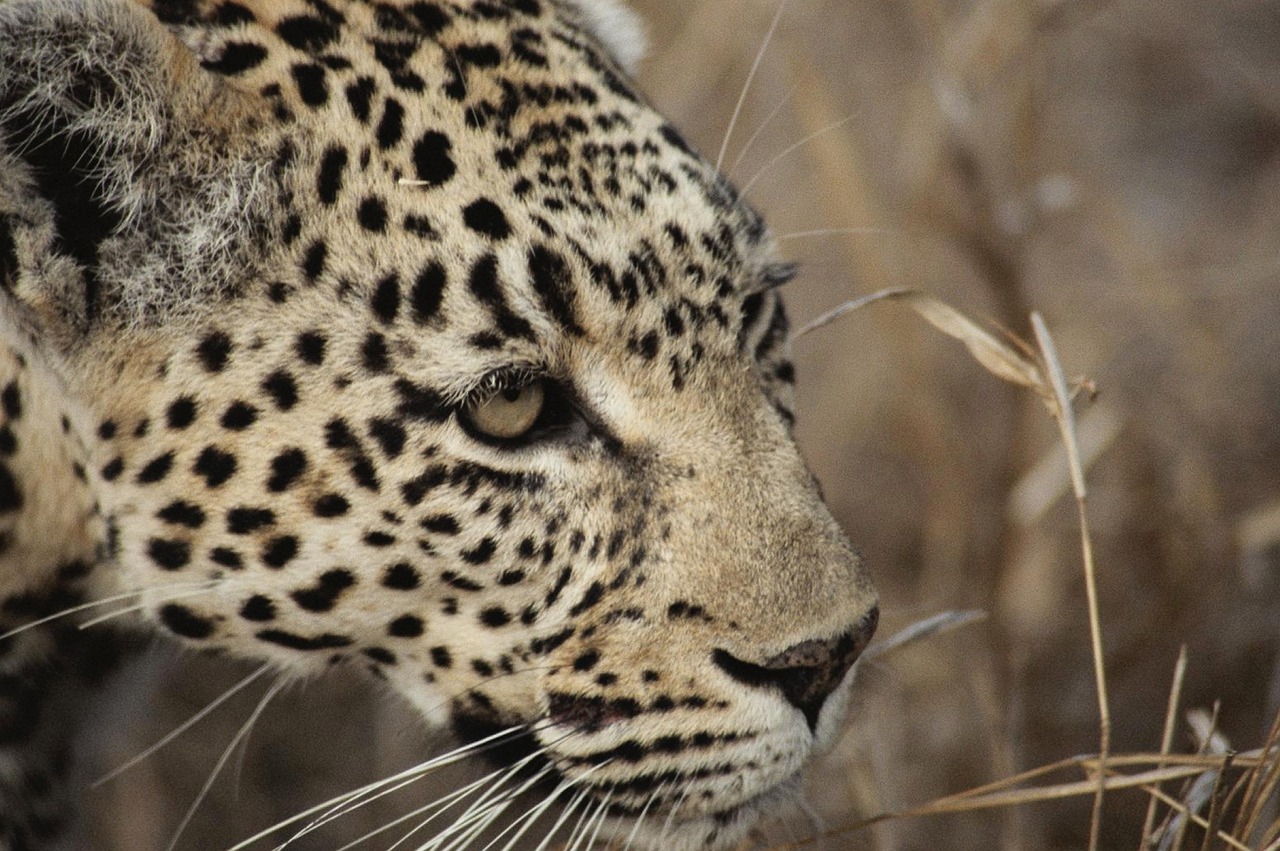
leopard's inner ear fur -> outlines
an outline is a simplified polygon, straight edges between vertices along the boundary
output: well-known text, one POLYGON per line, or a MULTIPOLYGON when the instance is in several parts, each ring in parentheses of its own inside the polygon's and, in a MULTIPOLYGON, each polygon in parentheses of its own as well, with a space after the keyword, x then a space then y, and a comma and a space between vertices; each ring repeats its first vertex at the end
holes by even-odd
POLYGON ((102 0, 72 4, 53 0, 54 11, 31 4, 0 4, 0 198, 0 269, 6 289, 35 314, 47 337, 65 349, 92 330, 152 325, 193 311, 198 304, 229 294, 248 276, 250 260, 266 238, 270 156, 259 149, 255 129, 268 116, 262 98, 233 89, 209 70, 144 8, 102 0))

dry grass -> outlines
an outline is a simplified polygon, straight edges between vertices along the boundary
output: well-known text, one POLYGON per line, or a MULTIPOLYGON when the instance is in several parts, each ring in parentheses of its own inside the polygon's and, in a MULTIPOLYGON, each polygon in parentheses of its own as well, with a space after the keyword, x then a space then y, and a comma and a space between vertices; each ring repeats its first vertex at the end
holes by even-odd
MULTIPOLYGON (((1257 0, 789 0, 727 145, 723 136, 778 0, 632 0, 651 23, 654 48, 642 78, 652 98, 710 156, 725 147, 725 165, 771 221, 783 252, 805 266, 787 295, 798 328, 846 300, 885 290, 922 290, 1033 341, 1032 309, 1047 316, 1063 364, 1098 380, 1100 399, 1082 407, 1069 453, 1037 394, 995 381, 954 343, 904 311, 880 304, 798 340, 800 439, 837 516, 867 555, 883 595, 883 636, 945 609, 984 610, 986 619, 868 659, 850 732, 816 770, 809 797, 825 836, 798 815, 763 833, 761 846, 856 849, 1167 849, 1275 846, 1280 613, 1280 57, 1280 11, 1257 0), (1096 595, 1081 568, 1082 539, 1096 556, 1096 595), (1086 474, 1087 503, 1071 497, 1086 474), (1111 722, 1100 726, 1101 694, 1111 722)), ((190 848, 236 824, 264 824, 378 773, 421 745, 394 706, 369 706, 338 681, 280 697, 257 730, 238 787, 206 805, 187 834, 190 848)), ((181 739, 167 759, 146 762, 96 795, 106 829, 89 847, 164 848, 172 823, 117 817, 121 801, 132 807, 192 799, 214 754, 181 739)), ((245 674, 160 658, 121 685, 120 713, 156 679, 176 680, 146 745, 245 674)), ((258 697, 246 694, 196 738, 226 743, 258 697)), ((139 748, 120 742, 121 760, 139 748)))

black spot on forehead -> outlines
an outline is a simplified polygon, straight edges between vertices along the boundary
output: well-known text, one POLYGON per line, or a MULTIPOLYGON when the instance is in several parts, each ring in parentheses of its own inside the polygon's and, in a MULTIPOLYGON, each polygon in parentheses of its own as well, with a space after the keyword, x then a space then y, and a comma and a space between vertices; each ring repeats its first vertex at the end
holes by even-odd
MULTIPOLYGON (((317 193, 321 203, 327 206, 333 206, 343 186, 343 176, 348 163, 349 154, 345 147, 338 145, 329 146, 322 156, 320 167, 317 173, 317 193)), ((313 273, 309 277, 316 277, 313 273)))
POLYGON ((451 156, 452 144, 448 136, 438 131, 427 131, 415 143, 413 149, 413 159, 417 179, 429 187, 442 185, 451 179, 456 172, 456 166, 451 156))
POLYGON ((232 342, 229 336, 221 331, 214 331, 205 336, 197 346, 197 354, 206 372, 215 373, 222 371, 225 367, 232 350, 232 342))
POLYGON ((508 304, 498 277, 498 267, 496 255, 487 253, 475 262, 468 278, 468 287, 473 296, 490 311, 500 331, 510 337, 519 337, 531 340, 535 339, 532 327, 527 320, 515 314, 508 304))
POLYGON ((298 50, 310 53, 318 53, 338 39, 339 31, 333 22, 317 16, 307 15, 300 15, 283 18, 276 28, 277 34, 288 44, 298 50))
POLYGON ((268 57, 268 51, 262 45, 251 42, 230 42, 224 45, 221 55, 214 59, 203 60, 201 64, 205 68, 216 73, 235 76, 254 69, 268 57))
POLYGON ((479 198, 463 209, 463 219, 468 228, 476 232, 496 240, 504 239, 511 234, 511 228, 507 218, 499 205, 489 198, 479 198))
POLYGON ((378 147, 382 150, 387 150, 398 144, 403 136, 404 108, 396 99, 388 98, 384 106, 383 114, 378 126, 376 136, 378 147))
POLYGON ((376 90, 376 83, 371 77, 362 76, 345 88, 345 95, 354 116, 363 124, 367 123, 370 117, 370 110, 372 97, 376 90))
POLYGON ((329 94, 326 79, 326 72, 323 66, 315 63, 300 63, 291 67, 291 74, 303 103, 316 109, 328 103, 329 94))

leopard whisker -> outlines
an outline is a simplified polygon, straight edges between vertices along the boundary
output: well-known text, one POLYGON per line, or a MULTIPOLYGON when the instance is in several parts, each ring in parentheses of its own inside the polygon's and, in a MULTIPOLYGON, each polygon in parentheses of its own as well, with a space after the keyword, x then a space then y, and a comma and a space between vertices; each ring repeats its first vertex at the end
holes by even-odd
POLYGON ((769 172, 772 167, 797 150, 822 135, 837 129, 849 123, 856 117, 856 113, 852 113, 840 119, 812 132, 783 150, 768 161, 741 187, 740 194, 745 197, 753 186, 769 172))
POLYGON ((231 756, 235 748, 247 735, 268 704, 285 686, 286 680, 277 680, 265 693, 245 723, 241 726, 225 749, 199 792, 176 829, 166 851, 173 851, 189 824, 231 756))
POLYGON ((57 612, 19 626, 0 634, 0 642, 43 625, 78 613, 140 595, 157 588, 166 589, 202 587, 214 587, 219 580, 207 580, 200 582, 178 583, 119 593, 66 608, 57 612))
POLYGON ((151 756, 202 720, 233 696, 246 688, 269 671, 273 665, 267 662, 233 685, 167 734, 137 755, 92 782, 91 787, 95 789, 114 779, 151 756))
POLYGON ((740 93, 724 137, 715 165, 716 172, 720 171, 730 142, 752 84, 783 15, 790 0, 781 0, 765 36, 758 50, 751 68, 740 93))
POLYGON ((793 232, 775 236, 776 241, 781 242, 798 239, 842 235, 873 235, 896 236, 902 233, 898 230, 887 228, 871 227, 838 228, 825 228, 793 232))
POLYGON ((683 792, 671 809, 664 823, 659 835, 658 842, 659 846, 668 833, 680 808, 684 805, 692 789, 690 786, 686 786, 683 792))
POLYGON ((510 851, 541 817, 561 796, 567 790, 584 781, 592 774, 610 764, 605 762, 585 772, 577 778, 564 780, 546 795, 542 801, 529 808, 491 840, 481 851, 487 851, 492 848, 508 834, 514 830, 515 832, 503 847, 501 851, 510 851))
MULTIPOLYGON (((546 833, 541 843, 536 847, 534 851, 544 851, 564 824, 578 807, 588 796, 590 790, 582 789, 578 793, 563 810, 552 826, 546 833)), ((584 818, 587 812, 585 808, 583 814, 584 818)))
POLYGON ((346 851, 363 842, 421 815, 426 812, 438 808, 438 812, 434 813, 419 826, 424 826, 432 820, 447 811, 454 803, 475 791, 478 787, 491 781, 497 775, 502 773, 505 769, 498 769, 493 772, 410 812, 404 814, 335 850, 346 851))
MULTIPOLYGON (((487 808, 474 814, 475 806, 471 807, 458 822, 426 844, 420 846, 418 851, 436 851, 442 848, 442 842, 450 841, 443 851, 452 851, 463 848, 490 826, 520 796, 553 772, 552 766, 546 766, 526 780, 519 788, 505 792, 500 800, 495 803, 487 803, 487 808)), ((486 848, 490 847, 503 835, 501 832, 486 848)))
POLYGON ((501 730, 475 742, 466 744, 438 757, 430 759, 395 774, 331 798, 274 824, 230 847, 226 851, 240 851, 273 833, 332 807, 341 807, 344 803, 383 786, 396 783, 407 777, 414 777, 460 761, 488 747, 495 747, 501 739, 526 729, 526 725, 518 725, 501 730))
MULTIPOLYGON (((497 814, 505 810, 504 803, 518 794, 522 790, 501 792, 502 787, 532 761, 544 754, 546 749, 541 749, 519 761, 511 767, 499 769, 482 779, 481 783, 488 783, 489 787, 458 816, 450 827, 428 842, 436 842, 466 828, 479 820, 483 820, 481 825, 473 830, 473 834, 482 831, 492 819, 489 814, 497 807, 497 814), (501 798, 498 802, 494 804, 494 798, 501 798)), ((390 851, 406 841, 415 833, 427 825, 431 818, 416 826, 386 851, 390 851)))
MULTIPOLYGON (((533 776, 527 779, 519 788, 503 793, 501 799, 491 803, 478 799, 458 821, 477 822, 465 835, 453 840, 445 851, 453 851, 467 847, 471 840, 484 832, 522 795, 554 772, 554 766, 547 765, 533 776), (468 815, 483 804, 487 805, 487 809, 468 819, 468 815)), ((485 797, 491 796, 495 792, 531 760, 545 753, 553 747, 577 733, 573 732, 561 737, 518 763, 513 770, 489 791, 485 797)), ((494 838, 485 848, 491 847, 518 824, 519 819, 494 838)), ((443 836, 436 838, 433 843, 448 837, 443 836)), ((445 833, 454 832, 452 828, 445 833)))
POLYGON ((796 93, 797 87, 793 85, 786 95, 782 98, 765 119, 764 118, 738 154, 734 162, 728 170, 729 175, 736 172, 742 161, 766 128, 796 93))
MULTIPOLYGON (((77 625, 77 629, 84 630, 132 613, 143 611, 158 603, 164 603, 206 593, 216 588, 221 583, 215 582, 202 588, 152 599, 110 612, 85 621, 77 625)), ((145 589, 149 591, 154 589, 145 589)))
MULTIPOLYGON (((611 788, 600 802, 592 819, 594 823, 591 834, 584 851, 590 851, 595 845, 605 821, 608 809, 614 790, 611 788)), ((578 847, 581 843, 581 838, 572 846, 566 851, 578 851, 578 847)))
MULTIPOLYGON (((432 769, 419 772, 371 795, 360 799, 360 793, 348 800, 337 804, 327 813, 316 819, 291 837, 278 848, 283 848, 305 835, 368 804, 402 789, 426 776, 432 769)), ((513 773, 529 761, 545 752, 543 749, 527 757, 508 772, 513 773)), ((406 839, 407 835, 390 847, 394 848, 406 839)), ((499 786, 506 779, 502 779, 497 782, 499 786)), ((474 752, 482 753, 483 749, 474 752)))
POLYGON ((584 809, 577 822, 566 838, 563 846, 566 850, 571 842, 576 842, 583 835, 590 825, 590 820, 594 815, 592 808, 589 804, 584 809))
POLYGON ((637 818, 623 846, 623 851, 630 849, 639 833, 640 829, 652 806, 665 790, 668 784, 664 783, 651 793, 649 797, 637 818))

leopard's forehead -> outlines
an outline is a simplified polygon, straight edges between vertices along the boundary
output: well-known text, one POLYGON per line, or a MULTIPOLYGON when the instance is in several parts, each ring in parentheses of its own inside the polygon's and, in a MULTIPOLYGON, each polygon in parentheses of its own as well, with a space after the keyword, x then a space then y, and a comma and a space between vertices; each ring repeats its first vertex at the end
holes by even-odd
POLYGON ((270 155, 286 189, 278 221, 280 254, 266 265, 287 286, 331 285, 343 294, 395 276, 400 294, 425 323, 443 317, 458 341, 481 353, 518 347, 520 340, 566 330, 628 341, 634 350, 653 350, 669 325, 699 327, 710 317, 725 329, 724 311, 770 272, 769 248, 763 222, 644 100, 614 61, 583 28, 575 6, 542 0, 462 3, 358 4, 274 1, 251 4, 155 3, 156 10, 210 68, 236 88, 265 97, 280 135, 270 155), (472 322, 476 300, 489 308, 486 322, 472 322), (513 301, 532 307, 534 329, 513 301))

